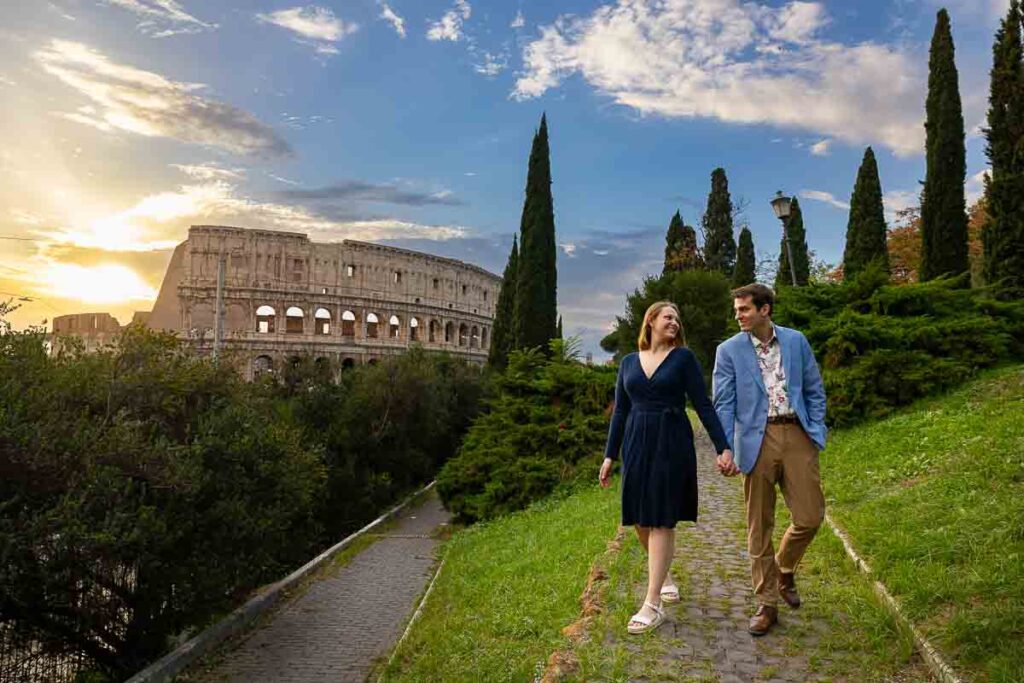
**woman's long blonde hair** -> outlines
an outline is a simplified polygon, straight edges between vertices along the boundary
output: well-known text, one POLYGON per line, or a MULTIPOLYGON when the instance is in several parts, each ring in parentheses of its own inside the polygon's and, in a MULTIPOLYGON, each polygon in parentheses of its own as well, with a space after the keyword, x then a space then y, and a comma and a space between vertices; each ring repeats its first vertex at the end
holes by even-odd
POLYGON ((686 345, 685 335, 680 312, 677 306, 673 302, 667 301, 658 301, 649 306, 644 316, 640 330, 638 340, 638 348, 645 351, 651 347, 652 338, 652 322, 660 313, 662 309, 669 307, 674 310, 679 321, 679 330, 676 336, 672 341, 673 346, 677 347, 686 345))

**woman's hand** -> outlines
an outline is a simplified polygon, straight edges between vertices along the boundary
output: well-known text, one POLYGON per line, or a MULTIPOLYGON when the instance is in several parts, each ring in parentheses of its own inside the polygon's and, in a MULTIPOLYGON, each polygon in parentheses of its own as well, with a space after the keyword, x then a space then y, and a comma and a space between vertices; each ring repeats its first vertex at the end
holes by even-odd
POLYGON ((611 458, 605 458, 601 466, 599 474, 599 482, 602 488, 606 488, 611 485, 610 479, 613 462, 611 458))
POLYGON ((716 464, 719 470, 723 475, 729 477, 737 475, 740 471, 733 459, 733 452, 729 449, 725 449, 717 458, 716 464))

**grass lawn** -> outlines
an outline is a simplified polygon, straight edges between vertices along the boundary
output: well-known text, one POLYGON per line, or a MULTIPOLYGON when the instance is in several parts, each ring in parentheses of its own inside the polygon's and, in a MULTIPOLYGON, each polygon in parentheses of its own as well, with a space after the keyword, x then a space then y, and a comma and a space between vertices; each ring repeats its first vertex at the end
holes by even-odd
POLYGON ((855 546, 925 634, 958 671, 973 681, 1024 682, 1024 508, 1024 366, 984 372, 979 379, 946 396, 925 400, 887 419, 836 433, 821 461, 827 497, 833 519, 849 532, 855 546))
POLYGON ((542 671, 549 655, 567 641, 560 631, 580 614, 579 600, 591 563, 602 553, 617 529, 619 500, 617 487, 601 490, 596 485, 571 496, 549 499, 527 510, 456 532, 444 549, 446 563, 418 622, 399 650, 393 664, 385 670, 385 681, 529 681, 542 671))

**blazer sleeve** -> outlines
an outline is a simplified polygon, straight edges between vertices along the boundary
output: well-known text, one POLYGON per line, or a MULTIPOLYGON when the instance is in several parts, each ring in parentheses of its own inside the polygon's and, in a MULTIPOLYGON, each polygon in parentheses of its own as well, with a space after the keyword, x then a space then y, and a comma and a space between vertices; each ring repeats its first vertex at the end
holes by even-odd
POLYGON ((617 376, 615 392, 614 409, 608 433, 605 451, 605 457, 614 460, 618 459, 624 433, 625 426, 631 407, 631 401, 624 386, 624 377, 626 362, 625 357, 620 363, 617 376))
POLYGON ((713 372, 713 385, 712 390, 714 407, 725 434, 726 440, 731 445, 734 441, 735 420, 736 414, 736 378, 733 359, 724 342, 717 346, 715 364, 713 372))
POLYGON ((826 397, 822 377, 812 349, 806 338, 801 332, 800 336, 803 361, 803 394, 809 419, 812 424, 819 425, 825 430, 826 404, 826 397))
POLYGON ((692 402, 701 421, 713 442, 717 453, 721 454, 724 450, 732 448, 713 405, 708 397, 701 367, 694 353, 686 348, 684 359, 684 368, 686 388, 686 392, 692 402))

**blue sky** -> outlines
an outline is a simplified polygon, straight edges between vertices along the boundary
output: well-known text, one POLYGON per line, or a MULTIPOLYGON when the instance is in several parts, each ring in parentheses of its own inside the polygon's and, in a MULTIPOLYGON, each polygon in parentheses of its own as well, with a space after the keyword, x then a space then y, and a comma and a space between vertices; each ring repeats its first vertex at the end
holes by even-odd
MULTIPOLYGON (((519 222, 530 142, 542 111, 549 116, 559 261, 559 304, 567 333, 581 335, 585 349, 604 357, 597 344, 644 275, 659 270, 665 229, 677 207, 690 224, 698 224, 713 167, 725 167, 734 199, 743 198, 759 257, 773 260, 779 248, 779 226, 766 201, 779 189, 801 196, 810 248, 829 263, 840 261, 852 184, 866 144, 875 148, 889 212, 913 203, 924 172, 922 121, 928 46, 938 2, 898 0, 742 3, 737 0, 623 0, 612 2, 513 0, 335 0, 302 5, 292 0, 43 0, 0 8, 0 157, 0 234, 34 241, 1 241, 0 291, 37 297, 14 316, 20 326, 62 313, 106 309, 122 319, 150 307, 173 244, 185 238, 189 224, 213 222, 308 232, 313 240, 369 239, 459 258, 500 273, 519 222)), ((986 162, 978 128, 984 121, 992 34, 1008 3, 1001 0, 954 0, 945 4, 951 13, 967 123, 969 199, 978 197, 986 162)))

